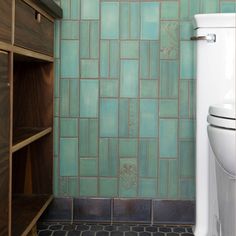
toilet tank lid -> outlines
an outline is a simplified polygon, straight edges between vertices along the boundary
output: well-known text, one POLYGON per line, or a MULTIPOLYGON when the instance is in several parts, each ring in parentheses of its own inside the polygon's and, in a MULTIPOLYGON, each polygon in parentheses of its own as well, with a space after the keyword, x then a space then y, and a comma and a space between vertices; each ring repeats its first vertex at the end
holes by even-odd
POLYGON ((214 116, 227 118, 230 119, 236 119, 236 110, 235 108, 236 104, 234 103, 229 103, 227 104, 219 104, 213 105, 209 107, 209 114, 214 116))
POLYGON ((194 16, 195 23, 194 21, 195 28, 229 28, 227 27, 235 28, 236 26, 236 14, 234 13, 212 13, 210 14, 198 14, 194 16))

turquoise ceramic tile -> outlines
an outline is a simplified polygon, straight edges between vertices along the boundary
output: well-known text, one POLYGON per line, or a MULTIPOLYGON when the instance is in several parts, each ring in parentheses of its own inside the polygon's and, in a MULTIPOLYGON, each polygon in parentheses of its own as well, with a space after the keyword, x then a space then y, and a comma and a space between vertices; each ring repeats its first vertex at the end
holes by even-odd
POLYGON ((195 151, 194 142, 192 141, 181 141, 180 144, 180 149, 179 147, 180 152, 179 157, 180 155, 180 173, 181 177, 192 177, 192 179, 195 175, 195 151))
POLYGON ((134 41, 128 40, 130 41, 121 41, 120 46, 121 53, 120 54, 121 58, 124 58, 135 59, 139 57, 139 43, 138 41, 134 41))
POLYGON ((119 189, 119 196, 122 197, 133 197, 137 196, 137 177, 138 173, 137 166, 137 160, 133 158, 123 158, 121 159, 120 160, 120 170, 119 189))
POLYGON ((100 77, 103 78, 109 78, 109 41, 107 40, 101 40, 100 47, 100 77))
POLYGON ((117 97, 118 95, 118 84, 119 86, 118 80, 113 80, 101 79, 100 82, 100 97, 117 97))
POLYGON ((64 20, 62 20, 61 23, 61 39, 79 39, 79 25, 78 21, 64 20))
POLYGON ((174 99, 163 99, 165 100, 160 100, 159 116, 163 118, 163 117, 174 118, 178 118, 178 100, 174 99))
POLYGON ((160 58, 163 59, 176 59, 178 58, 178 54, 179 30, 179 23, 176 21, 162 21, 161 24, 161 41, 160 58))
POLYGON ((58 117, 59 115, 60 100, 60 98, 54 98, 54 117, 58 117))
POLYGON ((180 0, 180 19, 188 19, 189 17, 189 0, 180 0))
POLYGON ((65 117, 65 116, 69 116, 69 90, 70 86, 69 81, 70 80, 64 79, 60 81, 60 116, 65 117))
POLYGON ((143 179, 143 178, 139 180, 139 196, 141 197, 145 197, 149 198, 151 197, 156 198, 157 196, 157 179, 143 179))
POLYGON ((164 20, 169 20, 178 19, 179 11, 178 12, 179 8, 179 4, 178 1, 169 1, 165 2, 162 2, 161 5, 161 19, 164 20))
POLYGON ((54 116, 54 121, 53 126, 54 124, 53 135, 53 144, 54 156, 58 156, 59 154, 59 118, 55 117, 54 116))
POLYGON ((193 43, 190 41, 181 41, 180 50, 180 75, 181 79, 193 79, 194 77, 194 51, 193 43))
POLYGON ((115 178, 100 178, 99 181, 99 196, 102 197, 117 197, 118 195, 118 188, 117 179, 115 178))
MULTIPOLYGON (((60 42, 61 26, 61 21, 59 20, 55 20, 54 23, 54 58, 58 58, 56 59, 60 58, 60 42)), ((55 64, 55 61, 54 62, 55 64)))
POLYGON ((121 63, 121 69, 120 88, 120 96, 123 97, 127 97, 134 98, 138 96, 138 85, 139 79, 138 81, 139 68, 139 64, 137 60, 122 60, 121 63))
MULTIPOLYGON (((201 13, 200 8, 201 2, 202 0, 180 0, 180 19, 183 20, 192 20, 192 18, 195 14, 200 13, 201 13)), ((203 0, 204 1, 206 0, 203 0)))
POLYGON ((139 176, 144 177, 157 177, 158 159, 158 143, 157 139, 141 139, 139 142, 139 176))
POLYGON ((158 101, 153 99, 143 99, 141 100, 140 101, 140 137, 158 137, 158 130, 157 126, 158 120, 158 101))
POLYGON ((178 169, 178 161, 176 160, 170 160, 169 163, 169 177, 168 194, 168 198, 171 199, 177 199, 178 197, 179 182, 178 169))
POLYGON ((220 9, 221 7, 221 12, 224 13, 235 13, 236 11, 236 3, 234 2, 221 2, 220 9))
POLYGON ((160 65, 160 74, 161 72, 160 79, 160 94, 161 98, 177 98, 178 96, 178 78, 179 68, 178 61, 173 61, 161 60, 160 65))
POLYGON ((204 13, 214 13, 219 12, 219 0, 201 0, 201 12, 204 13))
POLYGON ((90 54, 90 31, 90 25, 89 21, 80 21, 80 58, 89 58, 90 54))
POLYGON ((78 197, 79 195, 79 182, 78 178, 68 178, 68 195, 71 197, 78 197))
POLYGON ((92 59, 90 60, 81 60, 81 78, 98 78, 98 60, 92 59))
MULTIPOLYGON (((80 0, 70 0, 71 4, 70 2, 71 7, 70 12, 70 18, 73 20, 79 20, 80 18, 80 0)), ((63 18, 64 16, 64 10, 63 12, 63 18)), ((60 2, 62 2, 66 1, 64 0, 62 1, 60 2)))
POLYGON ((117 2, 102 2, 101 5, 101 38, 104 39, 119 39, 119 3, 117 2))
POLYGON ((59 59, 55 59, 54 64, 54 98, 59 97, 60 93, 60 68, 61 66, 60 61, 59 59))
POLYGON ((61 77, 64 78, 78 78, 79 76, 79 41, 77 40, 61 40, 61 77))
POLYGON ((103 138, 99 140, 99 176, 115 176, 117 175, 118 161, 118 140, 113 138, 111 139, 103 138))
POLYGON ((184 200, 194 200, 195 198, 195 180, 193 179, 181 179, 180 182, 180 198, 184 200))
POLYGON ((160 160, 159 165, 160 165, 159 169, 158 184, 158 197, 163 199, 164 198, 168 198, 168 186, 169 178, 168 180, 169 170, 169 161, 165 160, 160 160))
POLYGON ((201 4, 201 0, 189 0, 189 10, 190 20, 192 20, 192 17, 196 14, 201 13, 200 8, 201 4))
POLYGON ((150 62, 149 60, 150 66, 150 76, 149 74, 150 79, 157 79, 159 76, 159 43, 156 41, 151 41, 150 44, 150 62))
POLYGON ((80 117, 97 117, 98 115, 98 88, 99 84, 97 80, 80 80, 80 117))
POLYGON ((119 104, 119 136, 122 137, 137 137, 138 135, 138 116, 139 104, 137 99, 120 99, 119 104))
POLYGON ((81 0, 81 19, 91 20, 94 19, 92 20, 96 19, 99 19, 99 0, 81 0))
POLYGON ((61 118, 60 121, 60 133, 61 137, 78 137, 78 119, 76 118, 61 118))
POLYGON ((90 22, 90 58, 95 58, 96 60, 99 56, 99 22, 97 21, 94 21, 90 22))
POLYGON ((61 1, 61 7, 63 11, 63 19, 70 19, 70 4, 71 0, 65 0, 61 1))
POLYGON ((149 77, 149 69, 150 65, 149 60, 149 41, 140 41, 140 74, 142 79, 148 79, 149 77))
POLYGON ((119 156, 123 158, 124 157, 128 158, 131 157, 136 157, 137 159, 138 153, 138 140, 136 139, 120 139, 119 142, 119 156))
POLYGON ((160 119, 159 130, 160 139, 159 141, 160 153, 160 157, 163 158, 172 158, 177 157, 178 147, 177 149, 177 145, 178 139, 177 141, 178 129, 178 120, 176 119, 160 119))
POLYGON ((119 78, 120 74, 119 72, 120 68, 120 60, 119 55, 120 57, 119 50, 120 52, 119 45, 119 41, 117 40, 114 40, 110 41, 110 57, 109 65, 110 73, 110 78, 119 78))
POLYGON ((91 176, 89 177, 97 176, 98 172, 98 166, 97 159, 90 159, 80 158, 80 176, 88 176, 86 177, 91 176))
POLYGON ((80 196, 82 197, 86 197, 97 196, 98 192, 98 185, 97 181, 98 182, 97 178, 81 177, 80 180, 80 196))
POLYGON ((60 176, 77 176, 78 174, 78 138, 60 138, 60 176))
POLYGON ((118 135, 118 100, 116 99, 100 99, 100 137, 117 137, 118 135))
POLYGON ((67 197, 68 197, 68 177, 61 177, 59 180, 59 192, 60 196, 67 197))
POLYGON ((194 78, 193 80, 189 80, 189 117, 192 118, 196 118, 196 81, 194 78))
POLYGON ((126 2, 121 2, 120 5, 120 38, 123 39, 129 39, 130 31, 130 3, 126 2))
POLYGON ((180 104, 179 102, 180 116, 182 118, 188 118, 189 116, 189 84, 188 80, 184 80, 180 81, 180 104))
POLYGON ((140 80, 140 97, 143 98, 157 98, 158 96, 158 81, 156 80, 140 80))
POLYGON ((160 4, 156 2, 142 2, 141 5, 141 39, 148 40, 158 40, 159 38, 159 10, 160 4))
POLYGON ((193 139, 195 137, 195 133, 194 120, 192 119, 180 119, 179 122, 179 127, 180 129, 179 134, 179 138, 186 139, 193 139))
POLYGON ((79 115, 79 105, 78 107, 79 99, 79 80, 77 79, 71 79, 70 82, 70 91, 69 95, 70 107, 69 105, 70 113, 69 112, 70 116, 71 117, 78 117, 79 115))
POLYGON ((130 39, 139 39, 140 37, 140 3, 138 2, 130 2, 130 34, 130 39))
POLYGON ((59 188, 59 166, 58 162, 59 162, 58 158, 54 158, 53 161, 53 193, 55 197, 58 197, 59 195, 59 190, 58 192, 59 188))
POLYGON ((195 35, 194 34, 194 27, 192 22, 190 21, 183 21, 181 22, 180 23, 180 39, 183 40, 190 40, 191 36, 195 35))
POLYGON ((79 151, 80 157, 84 156, 89 157, 96 157, 98 154, 98 120, 96 119, 80 119, 79 124, 80 129, 79 130, 79 135, 80 139, 79 146, 79 151))

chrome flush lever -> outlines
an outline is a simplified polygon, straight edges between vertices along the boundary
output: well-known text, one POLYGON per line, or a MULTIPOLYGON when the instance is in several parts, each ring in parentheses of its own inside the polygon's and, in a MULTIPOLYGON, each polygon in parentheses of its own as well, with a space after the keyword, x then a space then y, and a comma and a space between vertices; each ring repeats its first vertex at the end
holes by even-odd
POLYGON ((205 40, 210 43, 212 43, 216 42, 216 35, 214 34, 209 34, 205 36, 194 36, 189 39, 196 41, 197 40, 205 40))

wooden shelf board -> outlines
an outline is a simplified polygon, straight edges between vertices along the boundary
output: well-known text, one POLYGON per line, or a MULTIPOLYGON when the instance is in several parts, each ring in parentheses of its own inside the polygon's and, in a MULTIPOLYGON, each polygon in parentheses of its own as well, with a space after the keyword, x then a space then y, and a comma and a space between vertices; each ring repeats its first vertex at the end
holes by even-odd
POLYGON ((12 153, 16 152, 17 151, 35 141, 52 132, 52 128, 50 127, 46 128, 19 128, 15 130, 13 136, 13 140, 12 153))
POLYGON ((12 235, 15 236, 26 236, 31 230, 33 228, 40 217, 50 203, 52 201, 53 197, 52 195, 15 195, 17 196, 13 196, 12 205, 12 235))

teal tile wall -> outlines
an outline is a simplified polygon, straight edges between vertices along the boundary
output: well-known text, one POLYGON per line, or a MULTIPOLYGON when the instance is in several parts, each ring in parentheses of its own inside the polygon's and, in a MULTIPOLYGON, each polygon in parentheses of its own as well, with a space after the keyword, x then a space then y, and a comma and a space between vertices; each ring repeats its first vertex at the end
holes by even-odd
POLYGON ((195 110, 194 45, 189 39, 194 33, 192 25, 193 15, 197 13, 224 12, 236 12, 236 0, 98 0, 55 0, 63 9, 63 19, 55 23, 55 58, 54 123, 54 192, 55 196, 90 197, 134 197, 165 199, 195 199, 195 110))

